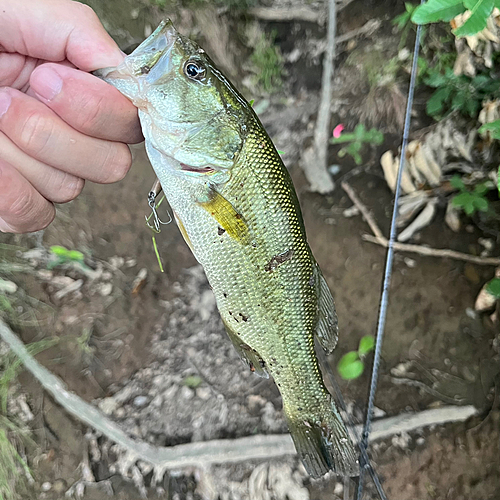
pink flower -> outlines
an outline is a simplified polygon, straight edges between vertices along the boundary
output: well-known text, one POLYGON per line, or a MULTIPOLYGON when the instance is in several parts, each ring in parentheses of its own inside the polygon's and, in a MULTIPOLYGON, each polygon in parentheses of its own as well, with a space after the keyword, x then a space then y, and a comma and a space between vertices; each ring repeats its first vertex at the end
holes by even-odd
POLYGON ((338 124, 333 130, 333 136, 334 138, 338 138, 340 137, 343 130, 344 130, 344 125, 342 124, 338 124))

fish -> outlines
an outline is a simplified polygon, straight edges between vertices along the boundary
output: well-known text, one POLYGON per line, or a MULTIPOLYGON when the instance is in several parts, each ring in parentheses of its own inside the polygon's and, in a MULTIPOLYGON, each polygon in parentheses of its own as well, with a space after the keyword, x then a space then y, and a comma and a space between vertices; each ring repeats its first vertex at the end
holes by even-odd
POLYGON ((298 199, 289 174, 271 140, 252 107, 197 43, 178 33, 170 20, 166 20, 117 67, 101 69, 93 73, 118 89, 137 107, 149 159, 169 203, 181 233, 196 259, 203 267, 216 299, 217 306, 229 338, 240 356, 257 375, 273 378, 282 396, 283 410, 297 452, 310 476, 318 478, 330 471, 346 476, 358 476, 359 465, 356 451, 336 405, 324 383, 315 350, 315 339, 328 355, 335 349, 338 337, 338 321, 332 295, 308 244, 298 199))

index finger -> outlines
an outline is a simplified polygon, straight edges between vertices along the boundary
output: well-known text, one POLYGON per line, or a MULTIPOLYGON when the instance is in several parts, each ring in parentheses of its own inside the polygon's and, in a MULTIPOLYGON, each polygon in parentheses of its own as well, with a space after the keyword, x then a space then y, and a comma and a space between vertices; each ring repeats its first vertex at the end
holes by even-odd
POLYGON ((93 71, 100 68, 118 65, 123 59, 123 55, 114 41, 105 30, 94 11, 88 6, 75 1, 63 0, 0 0, 0 50, 19 54, 49 61, 59 62, 67 59, 77 67, 85 71, 93 71))

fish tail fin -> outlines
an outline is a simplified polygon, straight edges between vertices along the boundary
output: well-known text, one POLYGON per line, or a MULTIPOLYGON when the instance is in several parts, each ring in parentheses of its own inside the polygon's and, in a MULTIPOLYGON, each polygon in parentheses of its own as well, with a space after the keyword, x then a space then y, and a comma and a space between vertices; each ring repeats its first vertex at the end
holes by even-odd
POLYGON ((299 418, 294 415, 293 417, 287 414, 287 418, 290 432, 298 454, 302 461, 309 475, 316 479, 330 471, 343 476, 359 476, 359 465, 357 452, 350 438, 347 430, 333 401, 331 401, 332 411, 315 419, 299 418))

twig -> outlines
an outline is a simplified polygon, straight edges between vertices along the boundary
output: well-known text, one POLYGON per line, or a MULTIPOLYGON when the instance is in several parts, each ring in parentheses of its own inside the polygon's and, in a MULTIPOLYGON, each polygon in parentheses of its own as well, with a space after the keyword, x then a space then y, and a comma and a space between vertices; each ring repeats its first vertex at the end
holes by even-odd
MULTIPOLYGON (((483 257, 471 255, 448 249, 436 249, 419 245, 400 243, 395 242, 394 245, 394 249, 398 251, 402 251, 420 254, 420 255, 455 259, 482 265, 500 266, 500 258, 494 257, 483 257)), ((387 248, 387 240, 384 238, 383 240, 371 235, 366 234, 361 237, 366 241, 378 244, 387 248)))
MULTIPOLYGON (((419 245, 394 242, 394 250, 399 251, 421 254, 419 255, 447 258, 469 262, 482 265, 500 266, 500 258, 494 257, 483 257, 471 255, 448 249, 437 249, 419 245)), ((347 182, 342 182, 341 186, 354 204, 360 211, 371 229, 374 235, 363 234, 362 237, 365 241, 371 242, 386 247, 388 246, 388 240, 383 235, 375 220, 365 205, 359 199, 351 186, 347 182)))
POLYGON ((341 183, 341 186, 348 195, 351 200, 359 210, 370 227, 375 236, 379 239, 387 242, 387 239, 383 235, 376 222, 367 208, 361 201, 353 189, 346 181, 341 183))
POLYGON ((369 34, 373 33, 375 31, 380 27, 382 23, 379 19, 372 19, 368 21, 363 25, 359 28, 352 30, 337 37, 335 43, 337 45, 345 42, 360 35, 369 34))
MULTIPOLYGON (((20 340, 4 322, 0 320, 0 336, 20 359, 24 366, 66 411, 122 447, 128 452, 128 460, 131 465, 139 459, 153 464, 157 470, 164 471, 168 469, 222 463, 232 463, 257 459, 266 460, 287 455, 295 455, 295 449, 291 437, 287 434, 253 436, 230 440, 226 439, 186 444, 169 447, 156 447, 143 441, 130 438, 118 425, 103 415, 98 409, 67 390, 65 383, 36 361, 20 340)), ((404 414, 379 420, 374 423, 370 441, 385 438, 401 432, 408 432, 422 427, 466 420, 476 414, 476 409, 471 405, 458 407, 452 406, 428 410, 414 414, 404 414)), ((356 431, 361 432, 360 424, 356 431)))

